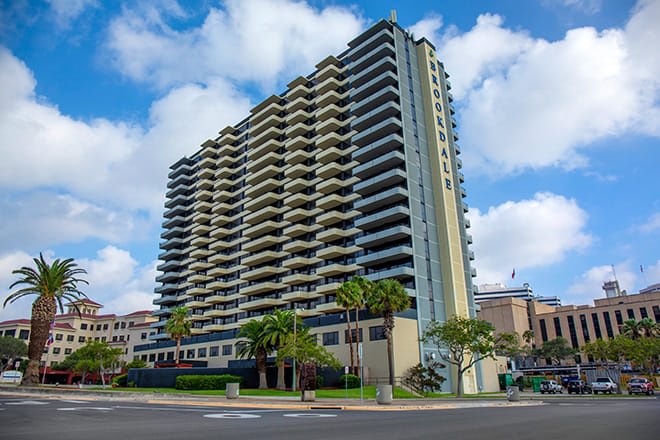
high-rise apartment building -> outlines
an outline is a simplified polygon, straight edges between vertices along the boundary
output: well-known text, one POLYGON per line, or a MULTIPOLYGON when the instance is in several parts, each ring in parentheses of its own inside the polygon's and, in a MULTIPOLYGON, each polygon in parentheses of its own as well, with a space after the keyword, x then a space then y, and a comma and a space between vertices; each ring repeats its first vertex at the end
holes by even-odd
MULTIPOLYGON (((313 73, 293 79, 284 93, 271 96, 253 108, 245 119, 221 130, 218 138, 206 141, 198 152, 171 165, 162 236, 156 305, 155 341, 169 338, 164 328, 172 307, 184 305, 192 309, 193 335, 236 331, 242 324, 278 309, 296 309, 302 317, 319 317, 344 311, 335 303, 335 290, 344 281, 360 274, 372 280, 395 278, 402 282, 412 299, 417 331, 408 343, 416 347, 421 361, 433 350, 416 340, 431 319, 444 320, 452 315, 473 316, 471 253, 463 183, 450 86, 443 64, 437 60, 434 46, 424 38, 417 40, 393 21, 382 20, 348 43, 348 49, 337 56, 330 55, 318 63, 313 73)), ((467 387, 476 387, 475 375, 467 379, 467 387)))

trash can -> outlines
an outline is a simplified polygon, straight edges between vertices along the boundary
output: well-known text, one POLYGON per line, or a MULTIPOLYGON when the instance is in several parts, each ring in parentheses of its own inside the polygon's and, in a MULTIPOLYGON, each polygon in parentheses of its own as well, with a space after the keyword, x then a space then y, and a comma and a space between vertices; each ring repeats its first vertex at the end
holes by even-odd
POLYGON ((519 390, 518 386, 509 386, 507 389, 507 397, 508 401, 513 402, 518 402, 520 399, 519 390))
POLYGON ((392 386, 388 384, 378 384, 376 391, 376 400, 378 404, 383 404, 387 405, 391 404, 393 399, 392 390, 392 386))
POLYGON ((229 399, 238 399, 239 397, 239 388, 240 384, 238 383, 227 383, 226 386, 226 398, 229 399))

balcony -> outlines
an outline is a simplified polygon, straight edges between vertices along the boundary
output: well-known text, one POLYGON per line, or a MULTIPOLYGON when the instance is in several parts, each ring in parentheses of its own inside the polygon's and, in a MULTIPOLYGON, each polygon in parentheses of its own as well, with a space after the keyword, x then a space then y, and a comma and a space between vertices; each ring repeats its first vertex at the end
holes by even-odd
POLYGON ((327 259, 331 259, 346 255, 350 255, 355 253, 361 250, 358 246, 346 246, 348 247, 341 246, 331 246, 317 250, 316 255, 318 258, 327 259))
POLYGON ((408 196, 408 192, 405 188, 399 187, 395 187, 362 199, 355 202, 354 207, 363 212, 369 212, 383 207, 392 204, 399 202, 406 201, 408 196))
POLYGON ((334 211, 330 211, 324 214, 317 217, 316 222, 321 225, 325 226, 329 226, 341 221, 345 220, 349 220, 361 214, 355 210, 351 210, 346 212, 334 211))
POLYGON ((382 246, 388 242, 392 242, 406 238, 411 236, 411 229, 407 226, 399 225, 374 233, 370 233, 356 239, 355 241, 356 245, 363 247, 369 247, 382 246))
POLYGON ((277 275, 287 271, 286 268, 271 266, 263 266, 245 272, 241 274, 241 280, 252 281, 266 277, 277 275))
POLYGON ((354 191, 362 195, 372 193, 382 188, 392 187, 394 185, 402 185, 406 180, 406 172, 400 169, 392 169, 383 173, 367 179, 364 179, 354 186, 354 191))
POLYGON ((363 266, 379 265, 384 263, 401 259, 405 257, 412 256, 413 252, 412 247, 408 246, 397 246, 376 252, 372 252, 361 256, 356 259, 356 263, 363 266))
POLYGON ((281 289, 286 287, 286 285, 282 283, 272 282, 264 282, 262 283, 258 283, 242 288, 240 292, 244 296, 249 295, 253 295, 265 292, 271 292, 276 290, 281 289))
POLYGON ((357 272, 361 267, 356 264, 351 264, 347 265, 339 264, 330 264, 330 265, 319 267, 316 271, 317 275, 324 277, 330 277, 343 274, 348 274, 357 272))
POLYGON ((302 267, 314 265, 322 261, 321 259, 314 257, 294 257, 289 259, 288 259, 283 262, 282 266, 291 269, 297 269, 302 267))
POLYGON ((353 154, 353 158, 361 162, 366 162, 377 158, 394 150, 400 149, 403 145, 403 138, 397 134, 392 134, 376 141, 369 145, 364 146, 360 148, 353 154))
POLYGON ((380 139, 392 134, 398 134, 402 127, 400 120, 396 117, 390 117, 375 125, 371 126, 356 134, 352 139, 353 143, 359 147, 363 147, 380 139))
POLYGON ((291 285, 295 285, 313 282, 321 278, 318 274, 308 274, 300 273, 298 274, 293 274, 286 276, 282 278, 282 282, 291 285))
POLYGON ((284 252, 295 253, 316 248, 317 246, 321 245, 321 242, 315 240, 311 241, 295 240, 295 241, 284 244, 282 248, 284 252))

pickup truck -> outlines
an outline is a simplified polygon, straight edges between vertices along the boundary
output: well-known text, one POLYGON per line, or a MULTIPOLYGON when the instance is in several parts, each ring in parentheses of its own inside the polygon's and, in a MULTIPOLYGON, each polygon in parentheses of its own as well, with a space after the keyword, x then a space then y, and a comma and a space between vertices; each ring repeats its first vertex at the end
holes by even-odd
POLYGON ((595 380, 597 381, 592 382, 591 386, 593 394, 598 394, 599 392, 611 394, 618 391, 618 387, 616 383, 612 379, 608 377, 602 377, 595 380))

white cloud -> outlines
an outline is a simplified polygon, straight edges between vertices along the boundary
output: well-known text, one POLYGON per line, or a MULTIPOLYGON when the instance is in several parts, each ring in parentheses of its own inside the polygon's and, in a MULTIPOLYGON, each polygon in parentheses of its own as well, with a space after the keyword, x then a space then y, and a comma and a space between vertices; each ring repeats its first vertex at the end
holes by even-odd
POLYGON ((592 15, 597 13, 601 10, 602 4, 602 0, 542 0, 542 4, 552 7, 563 7, 581 11, 587 14, 592 15))
POLYGON ((660 230, 660 211, 652 215, 646 222, 638 227, 639 230, 644 233, 651 233, 660 230))
POLYGON ((628 260, 615 265, 613 270, 611 265, 596 266, 589 269, 578 277, 569 288, 567 293, 561 296, 565 304, 571 303, 578 304, 588 304, 594 299, 605 298, 605 292, 601 289, 604 282, 618 279, 621 290, 625 290, 629 293, 634 293, 638 278, 634 268, 628 260))
POLYGON ((63 29, 68 29, 74 21, 88 9, 93 8, 98 8, 99 4, 98 0, 45 0, 50 5, 52 12, 54 21, 58 28, 63 29))
POLYGON ((532 38, 524 31, 513 31, 504 27, 500 16, 482 15, 470 31, 459 35, 454 27, 445 32, 438 53, 452 75, 453 93, 460 102, 460 128, 467 169, 497 175, 555 166, 570 169, 587 165, 586 148, 598 140, 636 133, 660 136, 660 55, 656 49, 660 36, 660 1, 640 1, 625 28, 600 31, 588 27, 569 30, 563 39, 556 41, 532 38))
POLYGON ((428 14, 421 20, 410 27, 410 31, 414 36, 416 40, 422 37, 426 37, 429 41, 434 42, 441 40, 433 38, 441 28, 443 25, 443 21, 442 16, 435 14, 428 14))
POLYGON ((591 243, 592 237, 584 231, 587 220, 587 213, 580 208, 575 200, 550 193, 536 193, 533 199, 522 200, 517 202, 509 201, 495 207, 491 207, 483 214, 477 209, 471 210, 469 216, 472 226, 470 230, 474 238, 473 248, 476 258, 474 265, 477 269, 479 284, 503 282, 510 278, 513 267, 519 272, 521 269, 548 266, 561 261, 568 253, 587 248, 591 243))
MULTIPOLYGON (((154 310, 153 304, 156 270, 156 260, 141 267, 128 251, 112 246, 107 246, 98 251, 95 258, 91 259, 81 258, 75 260, 79 267, 87 270, 87 274, 80 277, 89 281, 89 285, 80 284, 79 288, 91 299, 104 305, 103 313, 127 314, 139 310, 154 310)), ((8 287, 16 278, 10 271, 23 266, 34 266, 31 256, 20 251, 0 255, 0 285, 8 287)), ((8 306, 0 311, 0 321, 19 318, 30 318, 31 305, 35 297, 25 297, 8 306)), ((49 251, 44 254, 44 258, 49 262, 58 257, 49 251)), ((7 297, 3 295, 2 300, 7 297)))
POLYGON ((648 285, 660 282, 660 259, 653 264, 647 266, 643 266, 643 270, 644 270, 642 278, 644 287, 648 285))
POLYGON ((198 27, 176 30, 167 24, 167 17, 152 9, 125 8, 121 16, 111 21, 107 43, 114 65, 121 73, 134 80, 163 87, 184 82, 205 82, 214 77, 220 76, 237 80, 250 80, 270 87, 281 76, 288 81, 292 79, 291 72, 302 74, 313 69, 313 65, 329 54, 341 52, 347 42, 364 27, 364 20, 345 7, 330 6, 317 10, 305 2, 290 0, 229 0, 223 3, 224 9, 210 8, 204 22, 198 27))

